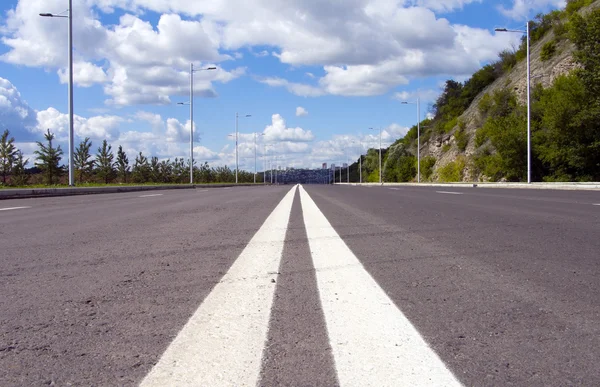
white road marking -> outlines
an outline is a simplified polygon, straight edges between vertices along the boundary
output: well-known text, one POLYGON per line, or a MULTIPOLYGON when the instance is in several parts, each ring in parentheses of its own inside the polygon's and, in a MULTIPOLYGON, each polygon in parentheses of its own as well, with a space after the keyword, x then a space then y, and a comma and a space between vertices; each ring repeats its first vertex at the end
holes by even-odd
POLYGON ((226 190, 230 190, 232 188, 230 187, 226 187, 222 189, 226 190))
POLYGON ((276 286, 272 281, 275 277, 274 273, 278 272, 293 201, 297 186, 294 186, 273 211, 219 283, 214 288, 167 349, 159 361, 142 382, 140 386, 256 386, 259 380, 264 346, 266 342, 270 316, 276 286))
POLYGON ((592 204, 595 206, 600 206, 600 202, 599 204, 592 204))
POLYGON ((24 207, 18 207, 4 208, 0 208, 0 211, 19 210, 17 209, 28 209, 33 207, 27 206, 24 207))
POLYGON ((394 190, 398 191, 402 189, 398 188, 389 188, 390 190, 394 190))
POLYGON ((197 192, 206 192, 210 191, 207 189, 205 190, 201 190, 197 192))
POLYGON ((316 272, 318 287, 339 381, 342 387, 353 386, 460 386, 460 383, 420 335, 416 329, 370 275, 340 237, 304 189, 300 187, 302 210, 313 261, 316 272))
POLYGON ((137 196, 141 198, 155 197, 162 196, 165 194, 147 194, 149 195, 145 195, 137 196))
POLYGON ((460 195, 463 195, 463 193, 461 192, 443 191, 436 191, 437 193, 442 194, 460 195))

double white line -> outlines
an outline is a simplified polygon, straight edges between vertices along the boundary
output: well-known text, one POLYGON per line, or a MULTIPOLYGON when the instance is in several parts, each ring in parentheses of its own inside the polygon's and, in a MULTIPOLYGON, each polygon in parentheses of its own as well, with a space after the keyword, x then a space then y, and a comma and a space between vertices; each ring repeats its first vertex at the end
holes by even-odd
MULTIPOLYGON (((300 186, 300 195, 305 225, 317 278, 318 289, 340 386, 389 386, 408 385, 460 386, 458 381, 420 335, 414 327, 366 270, 331 225, 305 190, 300 186)), ((294 187, 277 206, 224 277, 204 301, 141 384, 143 386, 257 386, 259 380, 275 287, 270 274, 278 271, 296 187, 294 187)))

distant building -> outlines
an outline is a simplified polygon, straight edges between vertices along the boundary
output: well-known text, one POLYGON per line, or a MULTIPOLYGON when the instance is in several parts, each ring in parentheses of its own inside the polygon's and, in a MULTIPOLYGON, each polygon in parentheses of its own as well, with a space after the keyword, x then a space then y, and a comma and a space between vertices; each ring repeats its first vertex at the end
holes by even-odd
POLYGON ((334 170, 336 169, 336 165, 332 163, 331 165, 331 169, 334 170))
POLYGON ((325 169, 323 170, 327 169, 327 163, 323 163, 322 165, 322 169, 325 169))
POLYGON ((343 168, 347 168, 348 166, 348 164, 347 163, 343 163, 343 168))

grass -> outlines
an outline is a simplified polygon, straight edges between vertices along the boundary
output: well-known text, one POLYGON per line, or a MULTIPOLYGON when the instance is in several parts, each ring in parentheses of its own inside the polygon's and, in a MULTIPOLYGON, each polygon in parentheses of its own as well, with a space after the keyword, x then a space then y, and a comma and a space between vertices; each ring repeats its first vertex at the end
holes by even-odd
MULTIPOLYGON (((46 184, 35 184, 19 186, 4 186, 0 184, 0 190, 5 189, 45 189, 68 188, 80 188, 103 187, 115 187, 138 186, 189 186, 189 183, 114 183, 110 184, 98 183, 83 183, 81 184, 77 184, 73 187, 66 184, 44 185, 46 184)), ((232 182, 212 182, 210 183, 194 183, 194 185, 207 185, 230 184, 236 184, 232 182)), ((245 182, 240 182, 240 184, 254 184, 253 182, 243 183, 245 182)), ((256 182, 257 185, 262 185, 262 182, 256 182)))

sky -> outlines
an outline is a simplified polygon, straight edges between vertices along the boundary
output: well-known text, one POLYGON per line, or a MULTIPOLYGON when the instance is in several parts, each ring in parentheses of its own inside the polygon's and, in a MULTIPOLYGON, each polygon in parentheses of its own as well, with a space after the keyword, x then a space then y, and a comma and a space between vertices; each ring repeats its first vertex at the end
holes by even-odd
MULTIPOLYGON (((255 137, 259 171, 267 160, 281 166, 317 168, 323 163, 341 164, 379 145, 379 128, 384 148, 402 136, 417 120, 416 104, 400 104, 420 100, 423 119, 447 79, 463 81, 482 66, 496 59, 499 51, 518 46, 519 34, 493 32, 495 27, 523 28, 528 17, 564 6, 564 0, 197 0, 73 0, 75 145, 89 136, 95 150, 105 138, 116 149, 121 144, 132 162, 139 152, 162 159, 189 158, 190 107, 178 104, 190 102, 190 62, 200 71, 194 73, 194 160, 235 168, 235 128, 238 115, 240 169, 254 171, 255 137), (201 70, 214 66, 216 70, 201 70)), ((0 130, 9 129, 23 153, 34 163, 35 141, 42 141, 47 128, 54 133, 66 154, 68 149, 67 46, 67 18, 41 18, 38 13, 62 13, 68 8, 68 0, 1 0, 0 5, 0 130)))

